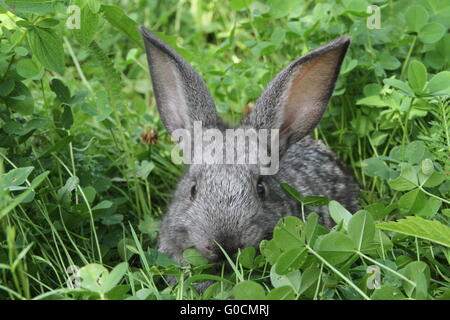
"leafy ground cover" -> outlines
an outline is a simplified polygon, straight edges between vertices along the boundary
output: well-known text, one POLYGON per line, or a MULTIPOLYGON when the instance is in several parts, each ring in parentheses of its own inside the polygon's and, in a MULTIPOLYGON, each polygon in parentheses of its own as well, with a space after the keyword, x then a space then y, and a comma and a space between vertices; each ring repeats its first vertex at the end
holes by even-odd
MULTIPOLYGON (((450 92, 450 2, 443 0, 388 1, 344 0, 316 1, 278 0, 186 1, 116 1, 82 0, 72 1, 0 0, 0 299, 446 299, 450 299, 450 180, 450 112, 448 96, 450 92), (331 103, 314 137, 323 140, 349 164, 362 187, 361 211, 351 213, 334 200, 327 203, 337 226, 330 231, 318 226, 316 213, 304 218, 289 217, 278 222, 271 240, 262 241, 259 248, 246 248, 218 276, 193 248, 183 254, 189 265, 181 266, 154 250, 159 221, 182 168, 171 163, 170 154, 173 145, 159 121, 151 88, 141 39, 136 27, 142 24, 156 32, 201 72, 214 96, 219 114, 234 122, 244 116, 269 80, 288 62, 343 34, 352 36, 352 46, 345 61, 331 103), (217 280, 201 295, 195 288, 195 284, 205 280, 217 280), (181 280, 172 287, 161 276, 174 275, 181 280)), ((303 196, 286 184, 285 191, 307 208, 323 204, 323 199, 303 196)))

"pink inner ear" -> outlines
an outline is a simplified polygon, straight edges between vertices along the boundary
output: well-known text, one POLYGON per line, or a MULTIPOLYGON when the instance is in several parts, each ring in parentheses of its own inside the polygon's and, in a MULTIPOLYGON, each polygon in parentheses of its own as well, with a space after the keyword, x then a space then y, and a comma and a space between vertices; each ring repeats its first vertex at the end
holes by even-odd
POLYGON ((180 128, 186 128, 188 125, 188 112, 184 95, 182 84, 173 61, 168 57, 158 52, 155 56, 157 57, 155 62, 160 65, 155 69, 161 83, 157 85, 160 86, 166 102, 167 108, 175 120, 174 122, 178 124, 180 128))
POLYGON ((160 111, 161 117, 165 119, 167 123, 170 123, 169 131, 172 131, 178 128, 186 128, 189 126, 188 115, 188 110, 183 87, 179 72, 175 63, 170 57, 155 46, 151 44, 150 55, 151 60, 150 69, 152 76, 152 80, 155 91, 158 95, 159 100, 158 103, 160 108, 163 112, 160 111), (166 119, 170 116, 170 120, 166 119))
POLYGON ((285 102, 283 106, 283 122, 281 128, 282 133, 290 129, 296 131, 309 131, 319 120, 326 106, 329 92, 331 86, 336 72, 338 61, 342 53, 342 48, 336 48, 323 55, 310 60, 299 66, 295 72, 283 99, 285 102))

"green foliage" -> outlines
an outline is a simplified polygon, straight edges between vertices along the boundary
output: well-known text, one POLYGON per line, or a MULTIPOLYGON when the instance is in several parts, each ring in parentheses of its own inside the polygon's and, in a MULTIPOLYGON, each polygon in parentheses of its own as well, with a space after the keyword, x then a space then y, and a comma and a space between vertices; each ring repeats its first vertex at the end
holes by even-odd
POLYGON ((189 1, 123 1, 118 4, 107 0, 0 0, 0 299, 280 299, 448 299, 450 290, 449 210, 450 173, 450 34, 450 2, 442 0, 375 0, 380 9, 381 29, 368 29, 368 0, 295 1, 275 0, 189 1), (138 25, 146 25, 185 57, 202 73, 217 103, 218 112, 231 123, 246 115, 266 84, 290 61, 343 34, 352 36, 352 45, 343 65, 329 108, 313 135, 328 144, 349 165, 362 186, 361 211, 351 213, 340 203, 315 195, 304 195, 285 183, 280 187, 299 204, 298 217, 287 217, 279 221, 270 239, 261 242, 259 248, 244 248, 237 257, 227 257, 231 271, 211 265, 193 248, 184 251, 185 266, 154 250, 160 218, 182 169, 170 162, 172 143, 158 118, 138 25), (321 227, 316 211, 326 205, 336 225, 331 231, 321 227), (369 266, 380 268, 380 284, 375 286, 369 266), (216 281, 200 295, 196 284, 209 280, 216 281), (73 27, 77 21, 77 9, 68 10, 68 4, 79 7, 79 28, 73 27), (164 275, 178 279, 177 285, 167 281, 164 275))
POLYGON ((450 229, 438 221, 434 221, 426 220, 420 217, 408 217, 405 219, 400 220, 397 222, 386 222, 378 224, 377 227, 383 230, 393 231, 404 234, 424 239, 438 243, 444 246, 450 247, 450 229))

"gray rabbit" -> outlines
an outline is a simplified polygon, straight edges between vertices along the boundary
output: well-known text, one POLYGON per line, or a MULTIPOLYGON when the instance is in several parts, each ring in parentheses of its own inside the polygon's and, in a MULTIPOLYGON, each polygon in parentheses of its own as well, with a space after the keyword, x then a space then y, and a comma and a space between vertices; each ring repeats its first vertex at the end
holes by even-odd
MULTIPOLYGON (((338 201, 351 211, 357 210, 358 185, 332 151, 321 142, 313 140, 308 135, 318 123, 332 94, 340 68, 351 39, 344 35, 292 62, 274 78, 256 102, 252 112, 240 123, 239 128, 269 129, 279 129, 279 144, 280 158, 279 171, 274 175, 261 175, 256 164, 192 164, 188 166, 176 189, 171 203, 161 225, 158 249, 173 259, 183 263, 182 253, 186 248, 195 247, 211 262, 220 262, 224 257, 217 243, 230 255, 235 254, 238 249, 258 245, 261 240, 269 237, 277 221, 284 216, 301 214, 299 204, 287 196, 279 187, 284 181, 306 195, 321 195, 338 201)), ((213 100, 202 79, 185 60, 170 47, 146 28, 140 27, 144 41, 156 100, 161 119, 168 132, 172 134, 177 128, 192 130, 194 121, 201 121, 204 128, 215 128, 222 132, 229 127, 218 117, 213 100)), ((325 206, 316 210, 320 216, 320 223, 330 229, 334 224, 325 206)))

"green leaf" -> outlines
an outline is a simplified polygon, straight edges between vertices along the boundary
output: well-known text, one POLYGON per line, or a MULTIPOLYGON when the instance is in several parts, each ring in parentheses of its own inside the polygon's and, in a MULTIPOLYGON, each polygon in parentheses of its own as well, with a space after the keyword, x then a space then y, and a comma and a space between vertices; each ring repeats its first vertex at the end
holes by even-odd
POLYGON ((340 232, 332 232, 328 234, 321 237, 317 240, 315 248, 321 256, 322 256, 328 261, 333 264, 338 264, 343 262, 347 260, 355 251, 355 247, 352 240, 346 235, 340 232))
POLYGON ((265 256, 268 262, 273 265, 275 264, 277 259, 281 253, 281 250, 277 245, 274 239, 270 240, 265 240, 261 241, 260 245, 260 249, 261 253, 265 256))
POLYGON ((426 178, 421 182, 423 187, 431 188, 439 185, 443 182, 448 179, 446 175, 443 173, 434 171, 430 176, 426 178))
POLYGON ((307 252, 306 248, 299 247, 297 248, 293 248, 285 252, 278 257, 276 264, 276 270, 275 268, 276 273, 280 275, 284 275, 288 273, 298 269, 302 266, 305 261, 307 257, 307 252))
POLYGON ((408 296, 415 298, 420 300, 427 299, 428 295, 428 289, 430 278, 430 271, 428 265, 421 261, 415 261, 410 263, 403 269, 401 271, 408 279, 415 283, 415 286, 408 282, 403 279, 403 285, 408 296))
POLYGON ((249 269, 253 268, 254 266, 254 261, 256 253, 256 251, 254 247, 247 247, 242 250, 239 255, 239 263, 243 266, 249 269))
POLYGON ((137 166, 136 171, 136 175, 142 179, 147 179, 152 170, 156 167, 155 166, 154 162, 150 162, 146 160, 144 160, 139 164, 137 166))
MULTIPOLYGON (((154 264, 161 267, 165 268, 169 266, 173 266, 180 267, 182 266, 177 262, 169 258, 169 257, 162 253, 154 249, 150 248, 149 247, 146 253, 145 251, 145 256, 148 257, 148 260, 150 264, 154 264)), ((127 245, 127 249, 129 248, 127 245)))
POLYGON ((374 221, 375 220, 380 220, 387 216, 389 214, 389 210, 381 203, 373 203, 364 207, 364 210, 368 211, 371 215, 374 221))
POLYGON ((415 215, 427 218, 431 218, 435 216, 439 210, 442 204, 441 200, 435 198, 429 197, 424 205, 420 211, 416 212, 414 212, 415 215))
POLYGON ((295 200, 301 203, 304 199, 304 196, 300 194, 300 193, 297 189, 286 183, 281 183, 280 186, 283 191, 290 197, 294 200, 295 200))
POLYGON ((319 217, 317 213, 313 212, 307 216, 304 231, 306 236, 306 240, 309 245, 313 246, 319 235, 322 235, 326 233, 326 229, 321 226, 318 221, 319 217))
POLYGON ((252 0, 232 0, 231 3, 231 8, 234 10, 241 10, 246 8, 254 1, 252 0))
POLYGON ((58 72, 62 75, 64 72, 64 68, 65 64, 64 59, 64 53, 62 37, 52 29, 41 28, 39 27, 35 27, 29 31, 27 36, 29 44, 34 55, 42 64, 43 66, 52 71, 58 72))
POLYGON ((358 250, 362 250, 370 246, 374 238, 375 232, 375 225, 371 216, 367 211, 362 210, 354 214, 350 220, 348 224, 348 235, 352 240, 358 250))
POLYGON ((373 96, 368 96, 361 99, 357 100, 356 104, 359 105, 363 105, 379 107, 383 107, 387 106, 387 103, 378 95, 371 95, 373 96))
POLYGON ((122 262, 113 269, 106 278, 103 283, 102 288, 104 293, 108 292, 118 285, 121 280, 127 271, 128 267, 128 263, 126 262, 122 262))
POLYGON ((138 226, 139 230, 144 233, 148 234, 151 238, 155 238, 157 233, 158 233, 160 224, 158 220, 154 219, 154 217, 150 215, 145 215, 143 220, 141 220, 138 226))
POLYGON ((389 179, 390 175, 390 169, 386 163, 386 162, 379 158, 370 158, 372 159, 367 159, 363 161, 362 165, 364 173, 369 176, 375 176, 380 177, 384 179, 389 179))
POLYGON ((99 210, 111 208, 113 204, 114 203, 108 200, 104 200, 102 201, 92 208, 92 210, 99 210))
POLYGON ((249 280, 238 283, 232 290, 235 299, 240 300, 262 300, 266 299, 264 288, 258 283, 250 280, 249 280))
POLYGON ((298 1, 294 0, 269 0, 270 14, 275 18, 279 18, 284 17, 290 14, 298 5, 298 1))
POLYGON ((372 143, 374 146, 378 146, 383 145, 389 135, 390 134, 379 131, 377 131, 373 133, 371 137, 372 143))
POLYGON ((427 88, 429 92, 433 94, 437 94, 447 92, 445 93, 450 94, 450 71, 443 71, 433 76, 428 83, 427 88))
POLYGON ((93 13, 98 13, 100 9, 101 5, 101 1, 99 0, 87 0, 87 3, 90 9, 93 13))
POLYGON ((425 86, 427 79, 427 71, 425 65, 423 65, 420 61, 414 60, 412 61, 411 61, 408 67, 408 80, 411 87, 415 92, 422 92, 422 91, 425 86))
POLYGON ((42 15, 54 12, 55 8, 56 2, 55 0, 5 0, 5 3, 16 11, 23 13, 30 13, 40 15, 42 15))
POLYGON ((422 6, 417 5, 413 5, 408 7, 405 13, 405 18, 407 26, 409 30, 414 31, 418 33, 422 28, 428 21, 429 17, 427 10, 422 6))
POLYGON ((94 106, 88 103, 83 103, 81 107, 84 112, 95 117, 97 121, 102 121, 106 119, 112 112, 112 110, 109 105, 108 98, 108 94, 104 91, 99 89, 96 93, 96 105, 94 106))
POLYGON ((399 220, 396 222, 385 222, 377 224, 376 227, 383 230, 392 231, 407 235, 412 236, 431 241, 450 248, 450 228, 436 220, 430 221, 419 217, 411 216, 404 219, 399 220))
POLYGON ((365 13, 369 4, 367 1, 363 0, 342 0, 342 2, 344 6, 346 9, 347 10, 353 13, 365 13))
POLYGON ((433 174, 434 170, 434 167, 433 162, 431 159, 427 158, 423 160, 422 159, 421 166, 421 171, 425 176, 429 176, 433 174))
POLYGON ((95 199, 96 195, 96 190, 92 186, 88 186, 83 188, 82 189, 89 204, 92 204, 95 199))
POLYGON ((400 61, 393 55, 387 51, 383 51, 379 58, 380 65, 386 70, 394 70, 398 69, 401 65, 400 61))
POLYGON ((58 200, 66 203, 70 202, 70 198, 71 194, 77 187, 79 183, 79 178, 75 176, 69 177, 65 184, 62 188, 58 190, 57 194, 58 196, 58 200))
POLYGON ((305 196, 303 202, 305 205, 319 207, 326 205, 330 202, 330 199, 326 198, 328 197, 318 196, 305 196))
POLYGON ((405 151, 406 161, 411 164, 417 164, 421 162, 424 158, 426 154, 426 147, 424 142, 422 141, 414 141, 410 143, 407 146, 405 151))
POLYGON ((90 6, 85 5, 85 6, 81 8, 80 13, 80 29, 71 29, 76 39, 80 42, 82 46, 87 46, 91 43, 95 36, 99 28, 99 14, 91 10, 90 6))
POLYGON ((263 56, 270 53, 274 52, 274 51, 276 48, 274 44, 270 42, 266 41, 259 41, 251 50, 251 51, 254 55, 258 57, 263 56))
POLYGON ((421 209, 422 209, 426 201, 426 197, 424 193, 419 189, 415 189, 406 193, 401 196, 398 202, 398 206, 401 211, 402 216, 403 215, 412 215, 421 209))
POLYGON ((272 265, 270 273, 270 277, 272 285, 272 286, 276 288, 284 286, 290 286, 295 290, 293 291, 298 292, 300 290, 301 282, 301 273, 299 270, 295 270, 288 273, 284 275, 281 275, 276 272, 276 265, 272 265))
POLYGON ((63 108, 63 112, 61 116, 61 122, 64 128, 68 130, 69 129, 70 129, 74 122, 72 110, 70 106, 68 105, 64 105, 63 108))
POLYGON ((16 22, 16 25, 22 28, 31 29, 33 28, 33 24, 29 22, 26 20, 20 20, 16 22))
POLYGON ((212 280, 229 284, 233 284, 234 283, 227 279, 226 279, 223 277, 218 276, 209 274, 198 274, 191 276, 184 281, 184 285, 187 287, 189 287, 192 283, 197 282, 202 282, 206 280, 212 280))
POLYGON ((48 121, 44 119, 40 118, 36 118, 27 122, 22 126, 21 122, 15 121, 11 121, 5 124, 3 128, 6 133, 11 134, 22 136, 26 135, 32 131, 38 129, 45 127, 48 123, 48 121))
POLYGON ((13 90, 15 86, 15 83, 14 79, 4 79, 0 84, 0 95, 1 97, 5 97, 9 95, 13 90))
POLYGON ((317 264, 312 264, 311 266, 306 269, 303 273, 301 277, 301 286, 299 291, 299 295, 305 292, 309 289, 311 288, 315 288, 321 274, 320 270, 317 264))
POLYGON ((294 300, 295 296, 295 294, 291 286, 284 286, 272 289, 267 296, 266 300, 294 300))
POLYGON ((54 19, 50 18, 45 18, 47 19, 39 20, 36 24, 36 26, 44 28, 52 28, 58 25, 59 24, 59 20, 54 19))
POLYGON ((354 59, 350 59, 352 60, 345 60, 341 69, 340 75, 344 75, 348 73, 358 66, 358 60, 354 59))
POLYGON ((408 96, 414 96, 413 91, 408 84, 400 80, 392 78, 388 78, 390 79, 384 79, 383 82, 395 88, 400 90, 400 91, 408 96))
POLYGON ((401 166, 401 171, 400 176, 395 179, 388 180, 388 183, 391 188, 398 191, 407 191, 417 187, 418 183, 417 173, 416 172, 412 165, 411 165, 407 163, 401 163, 400 168, 401 166))
POLYGON ((286 31, 285 29, 278 27, 276 27, 271 36, 271 41, 276 47, 280 47, 281 44, 285 37, 286 31))
POLYGON ((23 201, 31 194, 35 191, 32 191, 37 188, 49 174, 50 173, 49 171, 45 171, 34 179, 33 180, 30 187, 26 191, 22 193, 5 206, 3 206, 0 210, 0 219, 1 219, 23 201))
POLYGON ((208 263, 208 261, 197 249, 193 248, 188 248, 190 249, 186 249, 183 253, 183 257, 186 261, 194 266, 198 266, 203 265, 208 263))
POLYGON ((405 299, 405 297, 401 291, 397 288, 393 286, 387 285, 375 290, 371 296, 371 300, 401 300, 405 299))
POLYGON ((0 176, 2 180, 1 181, 1 186, 4 188, 9 188, 13 186, 19 186, 23 184, 26 180, 29 175, 34 169, 34 167, 22 167, 24 168, 19 168, 13 169, 7 173, 0 176))
POLYGON ((288 250, 292 248, 297 248, 303 244, 300 234, 300 227, 303 223, 297 217, 289 216, 279 221, 274 229, 273 235, 273 239, 278 247, 284 250, 288 250))
MULTIPOLYGON (((380 256, 383 256, 384 253, 389 251, 393 249, 393 243, 390 238, 385 234, 387 233, 380 231, 382 230, 377 230, 377 232, 375 232, 374 243, 373 241, 374 247, 370 249, 375 249, 375 253, 374 251, 373 254, 377 253, 379 257, 380 256)), ((367 250, 365 251, 369 253, 367 250)))
POLYGON ((446 32, 446 29, 442 24, 434 22, 428 24, 423 27, 419 33, 419 39, 426 44, 430 44, 434 43, 438 41, 444 36, 446 32))
POLYGON ((16 65, 16 70, 18 74, 22 77, 26 79, 38 80, 39 79, 43 76, 43 68, 37 63, 31 59, 21 59, 16 65))
POLYGON ((51 80, 50 86, 51 90, 55 93, 58 99, 62 102, 68 104, 70 100, 71 96, 69 88, 59 79, 56 79, 56 78, 51 80))
POLYGON ((102 287, 104 282, 108 275, 108 270, 103 266, 99 264, 89 264, 79 269, 79 273, 81 280, 80 284, 82 288, 101 294, 105 293, 102 287))
POLYGON ((434 69, 440 70, 443 69, 445 62, 445 56, 443 56, 440 52, 436 50, 432 50, 434 51, 429 51, 425 53, 425 55, 424 62, 425 62, 427 66, 431 67, 434 69))
POLYGON ((332 200, 329 204, 329 211, 330 215, 335 223, 338 224, 342 221, 344 225, 345 228, 347 229, 348 224, 352 216, 352 214, 339 203, 336 201, 332 200))
POLYGON ((23 115, 31 115, 34 110, 34 101, 30 91, 27 86, 25 86, 21 81, 16 81, 14 88, 7 98, 5 98, 6 104, 15 111, 23 115))
POLYGON ((111 5, 102 5, 100 10, 103 14, 105 19, 113 26, 125 34, 133 40, 137 44, 143 49, 143 42, 140 34, 138 31, 138 27, 137 23, 126 15, 120 7, 111 5))

